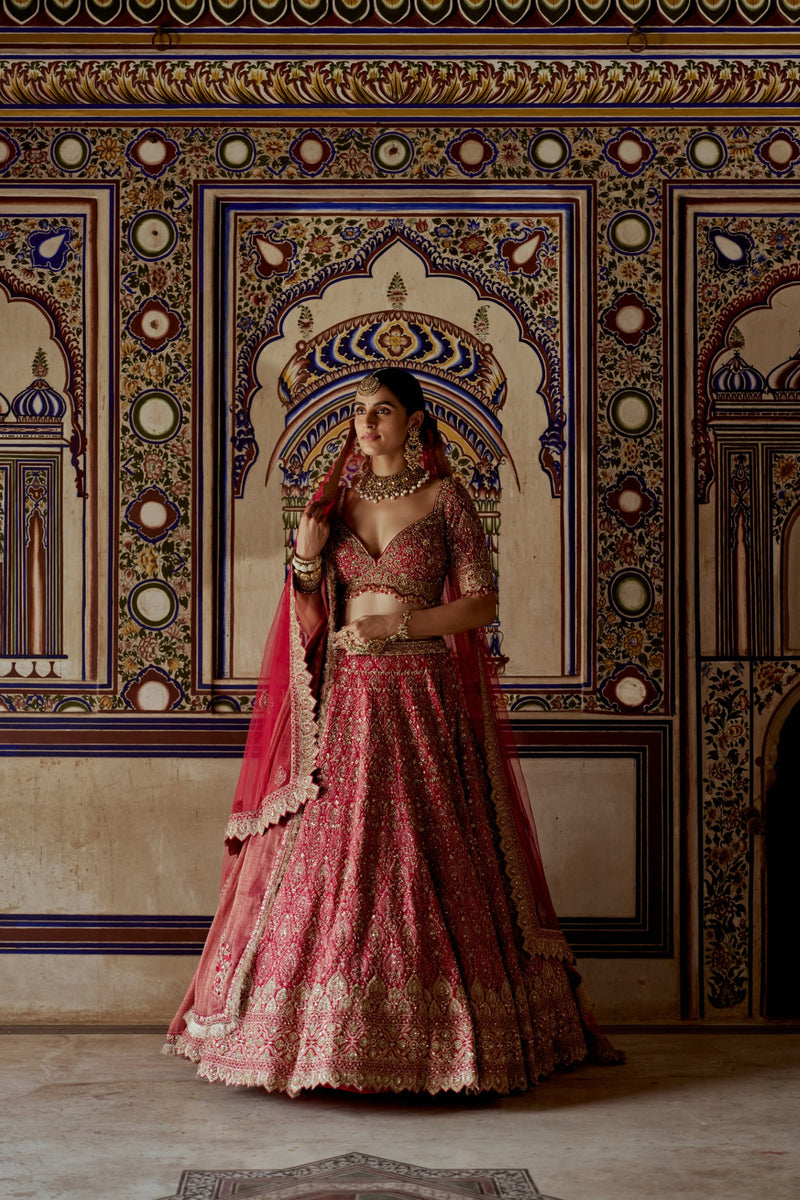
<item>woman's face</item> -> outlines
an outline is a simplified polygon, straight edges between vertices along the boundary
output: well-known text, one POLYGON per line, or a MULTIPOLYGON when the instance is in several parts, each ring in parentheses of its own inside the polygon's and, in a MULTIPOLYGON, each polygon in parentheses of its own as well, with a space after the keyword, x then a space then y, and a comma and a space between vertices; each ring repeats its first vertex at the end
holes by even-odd
POLYGON ((372 396, 357 396, 354 410, 355 428, 361 451, 370 458, 383 455, 396 457, 402 453, 409 426, 413 424, 419 427, 422 417, 422 413, 416 413, 409 417, 404 407, 384 384, 372 396))

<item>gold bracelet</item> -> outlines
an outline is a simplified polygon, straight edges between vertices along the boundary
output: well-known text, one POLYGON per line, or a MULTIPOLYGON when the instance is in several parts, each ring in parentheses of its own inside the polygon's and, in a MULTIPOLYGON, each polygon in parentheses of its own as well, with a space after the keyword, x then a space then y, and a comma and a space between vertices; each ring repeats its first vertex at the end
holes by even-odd
POLYGON ((312 573, 321 567, 322 559, 322 555, 317 555, 310 559, 303 558, 295 552, 292 557, 292 563, 293 569, 300 573, 312 573))
POLYGON ((404 613, 400 623, 395 633, 390 636, 387 640, 391 642, 409 640, 410 638, 409 628, 408 628, 411 615, 413 610, 408 609, 404 613))

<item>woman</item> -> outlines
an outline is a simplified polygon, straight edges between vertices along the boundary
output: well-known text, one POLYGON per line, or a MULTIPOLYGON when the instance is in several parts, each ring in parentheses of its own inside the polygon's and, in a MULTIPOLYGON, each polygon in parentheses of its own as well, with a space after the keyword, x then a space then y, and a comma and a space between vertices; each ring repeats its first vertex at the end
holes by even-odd
POLYGON ((413 373, 391 366, 363 378, 356 396, 353 430, 328 484, 303 512, 284 600, 272 630, 228 835, 229 856, 217 913, 197 972, 164 1047, 193 1059, 204 1077, 288 1092, 324 1085, 360 1091, 525 1090, 553 1070, 591 1056, 620 1061, 595 1024, 547 890, 518 763, 487 653, 476 632, 495 617, 495 584, 480 520, 465 489, 448 472, 440 438, 413 373))

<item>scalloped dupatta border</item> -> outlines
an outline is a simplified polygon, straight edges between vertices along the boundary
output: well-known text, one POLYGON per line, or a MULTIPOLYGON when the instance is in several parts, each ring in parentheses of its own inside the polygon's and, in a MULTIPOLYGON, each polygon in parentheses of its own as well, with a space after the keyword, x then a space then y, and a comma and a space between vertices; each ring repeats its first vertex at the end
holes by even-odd
POLYGON ((275 761, 268 764, 268 778, 279 785, 266 793, 257 809, 232 814, 226 830, 226 840, 240 843, 221 889, 219 904, 191 985, 170 1028, 164 1051, 170 1053, 194 1040, 220 1036, 232 1031, 238 1022, 242 1001, 250 985, 252 966, 293 847, 305 803, 317 796, 319 789, 314 777, 318 748, 315 683, 321 676, 320 651, 324 650, 326 629, 316 631, 304 647, 290 576, 282 601, 288 621, 289 677, 285 695, 281 699, 284 720, 288 720, 289 763, 285 765, 285 739, 277 737, 277 750, 262 747, 263 755, 273 755, 275 761))
POLYGON ((317 702, 312 674, 306 656, 316 654, 318 638, 311 639, 308 648, 303 645, 291 577, 286 582, 288 613, 289 675, 287 694, 289 713, 290 764, 288 771, 273 777, 276 786, 263 797, 258 810, 232 813, 226 829, 226 838, 241 840, 263 832, 286 815, 299 811, 307 801, 315 798, 319 789, 314 777, 318 747, 317 728, 315 717, 317 702))

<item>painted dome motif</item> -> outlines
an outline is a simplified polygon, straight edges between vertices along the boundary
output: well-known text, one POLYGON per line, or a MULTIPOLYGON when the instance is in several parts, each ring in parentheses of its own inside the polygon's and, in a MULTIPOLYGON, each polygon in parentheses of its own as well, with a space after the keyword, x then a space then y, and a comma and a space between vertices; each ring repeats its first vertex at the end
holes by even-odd
POLYGON ((794 356, 776 366, 769 374, 767 380, 768 386, 776 396, 784 396, 788 393, 793 393, 795 398, 800 399, 800 349, 798 349, 794 356))
POLYGON ((728 347, 733 350, 733 356, 712 374, 711 381, 712 390, 717 393, 731 393, 760 395, 766 387, 765 378, 758 370, 746 362, 741 353, 744 348, 744 338, 738 328, 734 327, 727 340, 728 347))
POLYGON ((66 413, 66 403, 63 397, 53 388, 49 386, 46 380, 48 369, 47 357, 43 349, 39 347, 34 357, 32 367, 33 379, 30 385, 16 395, 11 404, 11 409, 18 422, 60 422, 66 413))

